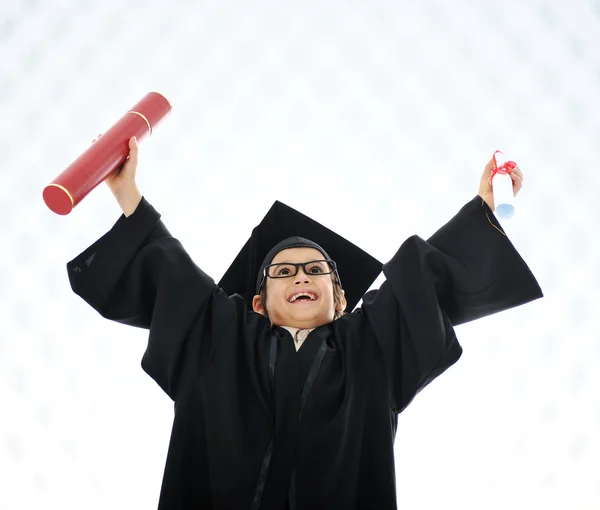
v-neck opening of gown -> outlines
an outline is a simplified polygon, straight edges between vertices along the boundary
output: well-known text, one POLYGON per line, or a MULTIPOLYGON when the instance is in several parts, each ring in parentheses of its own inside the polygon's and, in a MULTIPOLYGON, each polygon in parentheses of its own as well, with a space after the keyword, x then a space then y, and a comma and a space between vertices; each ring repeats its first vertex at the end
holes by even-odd
POLYGON ((307 347, 298 352, 280 332, 274 332, 270 339, 269 354, 269 366, 270 384, 273 397, 274 427, 274 435, 265 452, 252 504, 252 510, 257 510, 262 507, 267 508, 283 508, 284 503, 295 509, 296 481, 295 471, 296 455, 293 446, 297 442, 300 420, 327 352, 327 330, 324 329, 314 336, 314 341, 309 342, 307 347), (291 356, 293 351, 298 356, 291 356), (285 493, 281 492, 284 485, 285 493))
POLYGON ((297 328, 288 326, 281 326, 281 328, 289 332, 292 337, 293 344, 297 353, 301 348, 305 344, 308 337, 316 328, 308 329, 297 328), (298 343, 298 336, 304 336, 304 338, 298 343))

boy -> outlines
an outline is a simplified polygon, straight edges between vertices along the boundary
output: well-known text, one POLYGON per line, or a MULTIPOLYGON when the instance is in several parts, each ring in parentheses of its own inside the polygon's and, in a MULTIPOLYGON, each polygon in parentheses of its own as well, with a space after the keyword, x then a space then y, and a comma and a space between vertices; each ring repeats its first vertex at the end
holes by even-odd
MULTIPOLYGON (((427 241, 411 236, 383 268, 386 279, 379 290, 365 293, 382 268, 381 263, 321 225, 277 202, 256 229, 218 285, 192 262, 180 243, 172 237, 136 187, 137 144, 131 139, 129 159, 121 171, 106 181, 125 213, 107 234, 67 265, 72 289, 108 319, 149 329, 149 341, 141 366, 175 402, 175 416, 159 504, 159 509, 293 509, 301 510, 396 509, 393 448, 397 417, 420 390, 458 360, 462 351, 452 327, 542 297, 535 279, 494 218, 492 192, 488 180, 492 162, 484 169, 479 194, 427 241), (362 296, 363 304, 353 311, 362 296)), ((522 185, 522 174, 517 167, 512 174, 516 194, 522 185)))

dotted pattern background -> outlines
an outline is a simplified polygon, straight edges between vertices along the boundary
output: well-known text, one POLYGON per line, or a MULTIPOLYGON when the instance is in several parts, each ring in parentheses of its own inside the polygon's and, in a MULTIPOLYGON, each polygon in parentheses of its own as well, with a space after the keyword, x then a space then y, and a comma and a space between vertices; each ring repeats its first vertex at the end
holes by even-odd
POLYGON ((459 363, 419 395, 400 417, 396 446, 397 493, 400 508, 548 508, 600 509, 600 336, 598 332, 600 237, 597 231, 600 184, 600 3, 596 0, 551 1, 537 0, 430 1, 398 0, 213 1, 106 0, 4 0, 0 5, 0 230, 2 242, 0 278, 0 508, 154 508, 157 503, 172 421, 172 403, 139 367, 147 333, 103 320, 70 290, 64 265, 110 228, 121 212, 104 184, 93 192, 67 217, 56 216, 43 205, 41 190, 149 90, 164 93, 175 105, 171 116, 142 147, 138 186, 201 267, 218 280, 275 198, 333 228, 383 261, 388 261, 405 238, 415 233, 427 238, 476 194, 482 169, 496 148, 517 160, 526 177, 514 218, 502 225, 541 283, 545 299, 456 329, 465 351, 459 363))

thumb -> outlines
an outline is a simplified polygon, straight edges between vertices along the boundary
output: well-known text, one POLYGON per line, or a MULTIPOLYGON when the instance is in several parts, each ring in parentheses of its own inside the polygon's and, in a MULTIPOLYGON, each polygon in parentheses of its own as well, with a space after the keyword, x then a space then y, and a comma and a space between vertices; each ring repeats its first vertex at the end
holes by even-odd
POLYGON ((494 158, 492 157, 489 162, 485 165, 481 179, 483 181, 487 181, 489 187, 490 186, 491 187, 492 180, 491 179, 491 175, 492 171, 495 167, 495 165, 494 158))
POLYGON ((129 139, 129 154, 128 158, 132 163, 133 165, 137 165, 138 157, 138 146, 136 137, 134 136, 129 139))

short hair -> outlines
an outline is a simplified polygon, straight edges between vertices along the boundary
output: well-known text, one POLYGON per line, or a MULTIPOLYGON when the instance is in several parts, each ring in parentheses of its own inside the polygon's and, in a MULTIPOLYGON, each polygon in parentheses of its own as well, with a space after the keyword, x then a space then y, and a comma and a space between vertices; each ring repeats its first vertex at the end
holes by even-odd
MULTIPOLYGON (((335 273, 331 273, 331 277, 333 284, 334 305, 341 304, 343 290, 340 283, 336 277, 335 273)), ((268 317, 268 313, 266 309, 266 294, 267 282, 269 278, 267 278, 264 285, 262 287, 259 294, 267 319, 268 317)), ((338 319, 345 315, 345 311, 341 311, 341 312, 336 309, 333 321, 338 319)))

